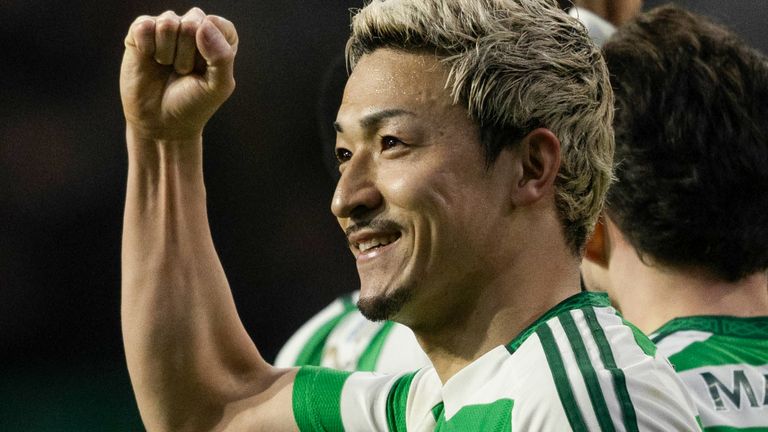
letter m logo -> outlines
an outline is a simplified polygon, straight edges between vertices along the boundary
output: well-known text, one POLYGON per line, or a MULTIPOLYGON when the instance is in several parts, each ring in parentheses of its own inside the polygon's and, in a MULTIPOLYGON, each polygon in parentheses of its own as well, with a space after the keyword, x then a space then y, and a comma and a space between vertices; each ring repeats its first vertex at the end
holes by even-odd
POLYGON ((705 372, 700 374, 705 381, 716 410, 719 411, 728 411, 723 400, 723 395, 730 400, 737 410, 741 408, 741 401, 742 387, 751 407, 758 407, 758 402, 755 393, 746 376, 744 370, 735 370, 733 373, 733 383, 732 387, 728 387, 711 373, 705 372))

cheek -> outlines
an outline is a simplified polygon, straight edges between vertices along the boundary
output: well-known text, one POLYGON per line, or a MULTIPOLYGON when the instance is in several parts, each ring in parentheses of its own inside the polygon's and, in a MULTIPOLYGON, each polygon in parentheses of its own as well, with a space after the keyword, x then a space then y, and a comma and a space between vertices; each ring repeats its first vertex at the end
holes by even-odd
POLYGON ((417 172, 413 170, 401 170, 393 173, 390 177, 382 183, 382 187, 387 189, 385 193, 389 198, 389 202, 395 207, 432 213, 445 211, 453 206, 456 200, 455 194, 462 188, 452 185, 451 179, 442 172, 433 170, 417 172))

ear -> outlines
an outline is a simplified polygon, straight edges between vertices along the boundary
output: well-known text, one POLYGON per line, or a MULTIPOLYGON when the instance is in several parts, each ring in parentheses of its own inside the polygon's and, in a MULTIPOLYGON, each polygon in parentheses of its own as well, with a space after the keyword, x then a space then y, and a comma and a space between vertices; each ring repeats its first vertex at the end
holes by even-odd
POLYGON ((610 243, 605 218, 606 217, 601 215, 596 225, 592 235, 588 240, 586 245, 584 258, 589 261, 607 269, 610 256, 610 243))
POLYGON ((561 147, 559 139, 549 130, 544 128, 537 128, 526 135, 522 140, 518 148, 519 160, 523 173, 517 182, 513 198, 515 206, 525 206, 536 202, 553 192, 553 185, 559 171, 561 160, 561 147))

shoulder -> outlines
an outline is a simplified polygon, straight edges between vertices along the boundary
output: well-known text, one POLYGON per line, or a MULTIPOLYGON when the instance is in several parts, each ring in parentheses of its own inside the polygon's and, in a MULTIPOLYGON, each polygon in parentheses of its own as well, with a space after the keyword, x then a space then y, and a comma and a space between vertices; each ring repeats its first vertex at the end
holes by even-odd
POLYGON ((768 376, 768 317, 745 318, 725 316, 680 317, 666 324, 654 336, 661 353, 668 356, 678 375, 684 382, 700 411, 702 423, 705 427, 720 425, 725 425, 736 428, 759 428, 768 426, 765 411, 768 376))
POLYGON ((542 408, 564 415, 573 430, 611 429, 617 424, 628 430, 698 430, 695 409, 681 382, 665 358, 657 357, 654 345, 638 330, 626 321, 611 307, 587 306, 562 312, 538 326, 529 338, 520 346, 515 355, 525 355, 532 369, 537 363, 548 365, 543 376, 528 375, 529 386, 540 388, 537 402, 542 408))

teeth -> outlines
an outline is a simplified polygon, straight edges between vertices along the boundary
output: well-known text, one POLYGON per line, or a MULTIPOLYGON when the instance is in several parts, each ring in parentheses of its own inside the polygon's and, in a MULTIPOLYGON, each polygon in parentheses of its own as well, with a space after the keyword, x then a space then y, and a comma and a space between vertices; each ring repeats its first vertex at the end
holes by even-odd
POLYGON ((376 247, 383 246, 391 243, 395 241, 397 237, 395 236, 389 236, 391 237, 373 239, 364 242, 358 243, 357 247, 361 252, 365 252, 376 247))

